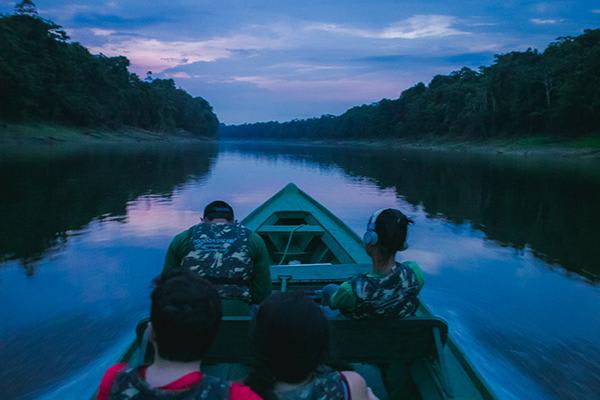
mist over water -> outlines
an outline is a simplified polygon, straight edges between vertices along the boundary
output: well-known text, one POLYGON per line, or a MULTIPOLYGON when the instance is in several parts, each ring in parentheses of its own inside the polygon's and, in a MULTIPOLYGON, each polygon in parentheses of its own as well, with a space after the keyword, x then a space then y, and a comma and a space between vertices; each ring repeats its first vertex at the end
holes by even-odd
POLYGON ((63 386, 61 396, 80 397, 86 390, 91 394, 104 369, 118 359, 119 346, 148 308, 151 279, 159 273, 168 243, 175 234, 197 222, 205 203, 218 198, 231 203, 240 219, 289 182, 294 182, 361 234, 372 211, 382 207, 399 207, 416 221, 409 234, 409 249, 401 256, 420 262, 427 275, 421 299, 449 322, 451 334, 501 398, 590 398, 597 394, 600 377, 600 250, 597 229, 600 224, 600 163, 591 161, 567 161, 412 151, 222 143, 218 146, 151 146, 130 150, 107 147, 92 150, 38 153, 34 156, 1 156, 0 161, 0 304, 0 385, 6 398, 34 398, 63 386))

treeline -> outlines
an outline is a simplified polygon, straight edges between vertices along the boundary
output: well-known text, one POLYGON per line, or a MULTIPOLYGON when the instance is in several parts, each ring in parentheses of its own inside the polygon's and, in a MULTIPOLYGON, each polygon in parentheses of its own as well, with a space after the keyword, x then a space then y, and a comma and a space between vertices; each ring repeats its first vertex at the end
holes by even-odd
POLYGON ((395 100, 384 99, 374 104, 354 107, 339 116, 325 115, 319 118, 283 122, 270 122, 220 127, 220 136, 228 138, 411 138, 448 135, 474 137, 554 135, 566 137, 580 136, 600 132, 600 29, 593 29, 575 37, 562 37, 551 43, 543 53, 533 50, 497 55, 493 64, 475 71, 466 67, 447 75, 436 75, 428 85, 420 83, 406 90, 395 100))
POLYGON ((176 87, 172 79, 152 79, 150 74, 145 81, 128 71, 129 60, 124 56, 110 57, 102 55, 92 55, 82 44, 71 42, 59 25, 39 17, 32 1, 24 1, 17 5, 15 15, 0 15, 0 120, 15 122, 39 121, 82 126, 102 126, 113 128, 128 126, 157 131, 184 130, 198 135, 216 136, 219 121, 208 102, 200 97, 195 97, 176 87))

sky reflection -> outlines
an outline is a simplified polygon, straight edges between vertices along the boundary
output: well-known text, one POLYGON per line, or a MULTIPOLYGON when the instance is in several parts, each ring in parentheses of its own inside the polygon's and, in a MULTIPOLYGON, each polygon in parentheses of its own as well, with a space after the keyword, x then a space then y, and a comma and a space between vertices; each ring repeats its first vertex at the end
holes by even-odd
MULTIPOLYGON (((473 227, 469 220, 455 223, 426 211, 425 205, 406 200, 407 193, 380 184, 388 179, 382 175, 364 177, 338 165, 313 159, 316 152, 299 152, 294 156, 282 156, 259 150, 223 148, 206 171, 174 186, 166 196, 141 194, 130 198, 119 193, 105 193, 126 200, 123 213, 103 213, 78 229, 67 229, 63 244, 43 253, 33 276, 27 276, 16 260, 0 263, 0 303, 10 305, 0 308, 0 364, 11 366, 0 371, 0 386, 12 388, 6 396, 33 397, 32 389, 69 381, 75 373, 89 370, 80 384, 63 388, 75 392, 85 386, 94 387, 102 370, 117 357, 104 357, 104 364, 92 363, 98 355, 113 352, 141 316, 146 314, 151 279, 159 273, 167 246, 173 235, 197 222, 204 205, 217 198, 230 201, 240 219, 290 181, 313 196, 360 234, 372 212, 381 207, 399 207, 415 220, 409 234, 409 248, 401 257, 418 261, 426 271, 426 284, 422 294, 423 301, 449 322, 452 334, 503 398, 566 398, 589 397, 600 370, 593 356, 600 353, 600 289, 580 277, 537 257, 529 246, 511 247, 488 239, 486 233, 473 227), (25 354, 34 369, 52 366, 52 374, 24 374, 20 365, 25 354), (45 335, 44 343, 63 353, 32 352, 29 346, 45 335)), ((362 164, 359 151, 348 150, 348 158, 362 164)))

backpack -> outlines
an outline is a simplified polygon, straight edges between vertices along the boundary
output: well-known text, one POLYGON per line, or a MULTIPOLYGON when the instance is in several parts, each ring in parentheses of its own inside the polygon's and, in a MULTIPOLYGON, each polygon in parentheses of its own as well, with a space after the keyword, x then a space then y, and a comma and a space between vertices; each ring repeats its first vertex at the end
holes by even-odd
POLYGON ((366 273, 358 274, 349 281, 357 301, 354 311, 344 313, 349 317, 354 319, 371 318, 401 318, 413 315, 416 311, 419 305, 418 293, 420 289, 417 274, 406 264, 396 263, 388 275, 382 278, 370 276, 366 273))
POLYGON ((118 374, 112 386, 109 399, 112 400, 214 400, 227 400, 229 393, 229 383, 221 379, 204 375, 198 384, 188 389, 180 390, 164 390, 150 387, 140 375, 137 368, 131 368, 118 374))
POLYGON ((236 299, 251 303, 250 283, 253 272, 253 263, 250 251, 249 242, 250 230, 239 223, 230 224, 202 223, 189 228, 193 249, 183 257, 181 265, 213 283, 217 289, 222 299, 236 299))
POLYGON ((344 400, 348 397, 349 389, 345 381, 340 372, 334 370, 324 366, 319 368, 310 382, 291 390, 283 392, 275 393, 279 400, 344 400))

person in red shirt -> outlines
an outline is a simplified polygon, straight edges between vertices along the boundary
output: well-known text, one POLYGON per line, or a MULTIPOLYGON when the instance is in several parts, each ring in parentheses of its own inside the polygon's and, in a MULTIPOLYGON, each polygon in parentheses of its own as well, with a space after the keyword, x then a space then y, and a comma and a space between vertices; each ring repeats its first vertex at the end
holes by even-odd
POLYGON ((107 370, 100 385, 97 400, 176 399, 193 400, 197 399, 218 400, 223 399, 242 400, 260 400, 261 398, 248 387, 238 383, 230 383, 221 379, 204 375, 200 369, 201 359, 215 339, 222 316, 221 301, 215 288, 207 281, 183 269, 176 269, 157 278, 151 297, 152 302, 150 319, 151 339, 155 352, 153 364, 132 368, 123 363, 118 363, 107 370))

